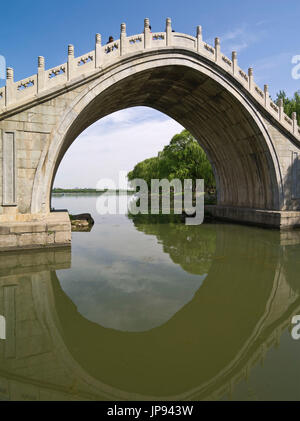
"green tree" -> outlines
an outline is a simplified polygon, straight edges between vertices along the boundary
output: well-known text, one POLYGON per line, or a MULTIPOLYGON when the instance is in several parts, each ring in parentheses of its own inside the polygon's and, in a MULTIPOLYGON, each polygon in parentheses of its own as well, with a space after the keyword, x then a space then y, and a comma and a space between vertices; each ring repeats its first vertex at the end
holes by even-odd
POLYGON ((285 92, 285 91, 280 90, 277 94, 276 100, 275 101, 278 106, 279 104, 279 100, 282 99, 283 101, 284 111, 290 118, 292 117, 292 113, 295 112, 297 113, 297 119, 299 126, 300 124, 300 90, 296 91, 293 96, 292 98, 288 98, 288 97, 285 92))
POLYGON ((130 182, 136 178, 141 178, 145 180, 150 188, 152 179, 161 179, 165 178, 170 181, 176 178, 181 180, 188 179, 196 180, 197 179, 205 179, 205 190, 215 188, 215 181, 211 165, 208 160, 205 153, 193 136, 187 130, 183 130, 181 133, 177 134, 173 137, 168 145, 164 147, 163 151, 159 152, 157 157, 147 159, 137 164, 132 171, 128 173, 128 178, 130 182))

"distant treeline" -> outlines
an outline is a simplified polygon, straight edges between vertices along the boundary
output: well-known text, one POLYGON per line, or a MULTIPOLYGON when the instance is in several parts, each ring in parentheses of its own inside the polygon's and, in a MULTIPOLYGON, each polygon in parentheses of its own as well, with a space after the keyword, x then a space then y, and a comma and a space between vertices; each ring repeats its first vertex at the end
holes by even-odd
POLYGON ((100 194, 98 193, 112 192, 116 193, 131 192, 131 190, 119 189, 113 190, 109 189, 105 189, 101 190, 90 188, 75 188, 71 189, 59 188, 53 188, 52 191, 52 193, 77 193, 95 193, 100 194))

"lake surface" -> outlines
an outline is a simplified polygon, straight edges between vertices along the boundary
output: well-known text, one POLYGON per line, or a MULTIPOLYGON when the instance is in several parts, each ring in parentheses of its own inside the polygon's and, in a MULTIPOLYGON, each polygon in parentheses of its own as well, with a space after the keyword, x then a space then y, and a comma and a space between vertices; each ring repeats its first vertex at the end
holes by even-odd
POLYGON ((147 399, 172 400, 300 400, 300 342, 291 338, 291 318, 300 312, 300 232, 281 233, 277 231, 215 222, 193 227, 158 217, 116 215, 98 215, 96 209, 97 195, 65 195, 51 199, 55 209, 69 209, 70 213, 90 212, 96 221, 90 232, 72 232, 72 248, 0 254, 0 345, 0 399, 25 400, 143 400, 147 399), (4 319, 6 324, 5 335, 2 328, 4 319))

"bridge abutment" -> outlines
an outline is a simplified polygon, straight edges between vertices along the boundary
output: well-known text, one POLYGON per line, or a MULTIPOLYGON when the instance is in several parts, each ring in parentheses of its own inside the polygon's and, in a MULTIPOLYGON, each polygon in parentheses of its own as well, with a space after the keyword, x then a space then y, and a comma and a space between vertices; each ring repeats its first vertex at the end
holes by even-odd
POLYGON ((205 213, 208 215, 221 220, 250 225, 259 226, 267 228, 274 228, 283 230, 296 228, 300 228, 300 211, 287 211, 265 210, 261 209, 245 208, 233 206, 209 205, 205 207, 205 213))
POLYGON ((0 222, 0 252, 21 249, 27 249, 70 246, 71 242, 71 226, 68 212, 53 212, 47 215, 32 215, 30 214, 12 215, 4 222, 0 222))

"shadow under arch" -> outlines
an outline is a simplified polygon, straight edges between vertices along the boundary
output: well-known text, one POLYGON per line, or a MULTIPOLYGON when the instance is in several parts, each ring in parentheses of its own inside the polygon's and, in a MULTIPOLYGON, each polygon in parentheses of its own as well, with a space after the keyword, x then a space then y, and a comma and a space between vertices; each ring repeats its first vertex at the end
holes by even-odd
POLYGON ((83 130, 99 119, 116 111, 135 106, 148 106, 164 113, 179 122, 195 136, 208 155, 214 169, 219 193, 218 204, 263 209, 277 209, 281 206, 282 192, 280 170, 272 142, 264 123, 247 96, 247 93, 232 80, 203 59, 195 59, 191 53, 182 52, 171 58, 167 53, 155 58, 145 56, 136 62, 134 58, 118 68, 118 66, 92 83, 74 102, 61 118, 60 122, 53 132, 49 147, 40 160, 34 182, 32 202, 32 212, 40 212, 45 205, 48 211, 52 184, 59 164, 70 145, 83 130))

